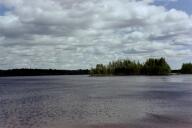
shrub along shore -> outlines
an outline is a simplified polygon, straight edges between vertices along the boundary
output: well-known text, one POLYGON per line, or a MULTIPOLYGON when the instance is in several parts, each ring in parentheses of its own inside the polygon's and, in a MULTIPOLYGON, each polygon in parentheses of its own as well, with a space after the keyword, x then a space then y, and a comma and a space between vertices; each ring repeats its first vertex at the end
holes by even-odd
POLYGON ((91 69, 90 71, 90 75, 93 76, 118 75, 169 75, 171 72, 174 73, 191 74, 192 74, 192 64, 190 63, 183 64, 181 70, 173 70, 173 72, 172 72, 170 66, 168 64, 165 59, 166 58, 160 58, 156 59, 152 58, 148 58, 145 63, 141 63, 138 61, 139 62, 129 60, 129 59, 120 60, 109 62, 109 64, 105 65, 101 64, 97 64, 96 67, 91 69))

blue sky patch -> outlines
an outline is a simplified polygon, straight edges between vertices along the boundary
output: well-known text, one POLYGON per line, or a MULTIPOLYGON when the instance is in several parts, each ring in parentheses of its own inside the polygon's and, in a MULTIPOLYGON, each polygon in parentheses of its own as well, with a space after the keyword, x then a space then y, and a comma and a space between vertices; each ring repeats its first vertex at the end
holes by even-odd
POLYGON ((10 10, 10 9, 1 4, 0 5, 0 13, 1 17, 3 14, 4 16, 6 12, 10 10))
POLYGON ((192 6, 191 8, 192 4, 192 0, 179 0, 175 1, 161 0, 156 0, 154 4, 157 5, 162 5, 166 7, 167 9, 171 9, 174 8, 178 10, 181 10, 189 14, 192 14, 192 6))

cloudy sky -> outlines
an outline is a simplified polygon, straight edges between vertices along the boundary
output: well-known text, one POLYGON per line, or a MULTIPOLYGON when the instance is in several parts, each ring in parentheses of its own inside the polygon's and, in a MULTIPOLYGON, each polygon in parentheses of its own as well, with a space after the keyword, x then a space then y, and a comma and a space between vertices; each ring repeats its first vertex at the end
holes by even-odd
POLYGON ((0 69, 19 68, 47 68, 68 69, 89 68, 94 66, 98 63, 108 63, 109 61, 124 58, 128 58, 143 61, 147 58, 152 57, 165 57, 173 68, 179 68, 182 62, 188 62, 192 61, 192 1, 190 0, 0 0, 0 69))

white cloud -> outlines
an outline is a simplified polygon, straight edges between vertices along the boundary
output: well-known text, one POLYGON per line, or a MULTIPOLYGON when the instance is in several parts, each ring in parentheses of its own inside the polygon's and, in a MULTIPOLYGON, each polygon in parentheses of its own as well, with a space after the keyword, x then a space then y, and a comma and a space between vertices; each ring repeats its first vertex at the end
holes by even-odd
POLYGON ((48 1, 38 0, 29 1, 23 0, 0 0, 0 4, 4 4, 8 8, 12 8, 2 16, 0 16, 0 60, 4 60, 0 62, 1 68, 29 67, 42 68, 88 68, 95 65, 97 63, 106 63, 109 61, 120 58, 128 58, 126 57, 143 60, 143 59, 153 56, 158 57, 162 56, 172 60, 177 58, 188 58, 192 52, 192 30, 192 18, 184 12, 173 9, 171 10, 167 10, 161 6, 156 6, 152 4, 153 0, 46 0, 48 1))

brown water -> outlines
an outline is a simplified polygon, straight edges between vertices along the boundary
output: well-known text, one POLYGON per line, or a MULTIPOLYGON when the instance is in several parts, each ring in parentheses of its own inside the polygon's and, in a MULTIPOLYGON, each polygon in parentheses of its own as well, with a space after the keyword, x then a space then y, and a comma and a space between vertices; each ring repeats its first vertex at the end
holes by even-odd
POLYGON ((155 76, 151 77, 147 76, 135 76, 113 77, 100 77, 78 76, 46 76, 24 77, 14 77, 0 78, 0 128, 192 128, 192 75, 174 75, 172 76, 155 76))

